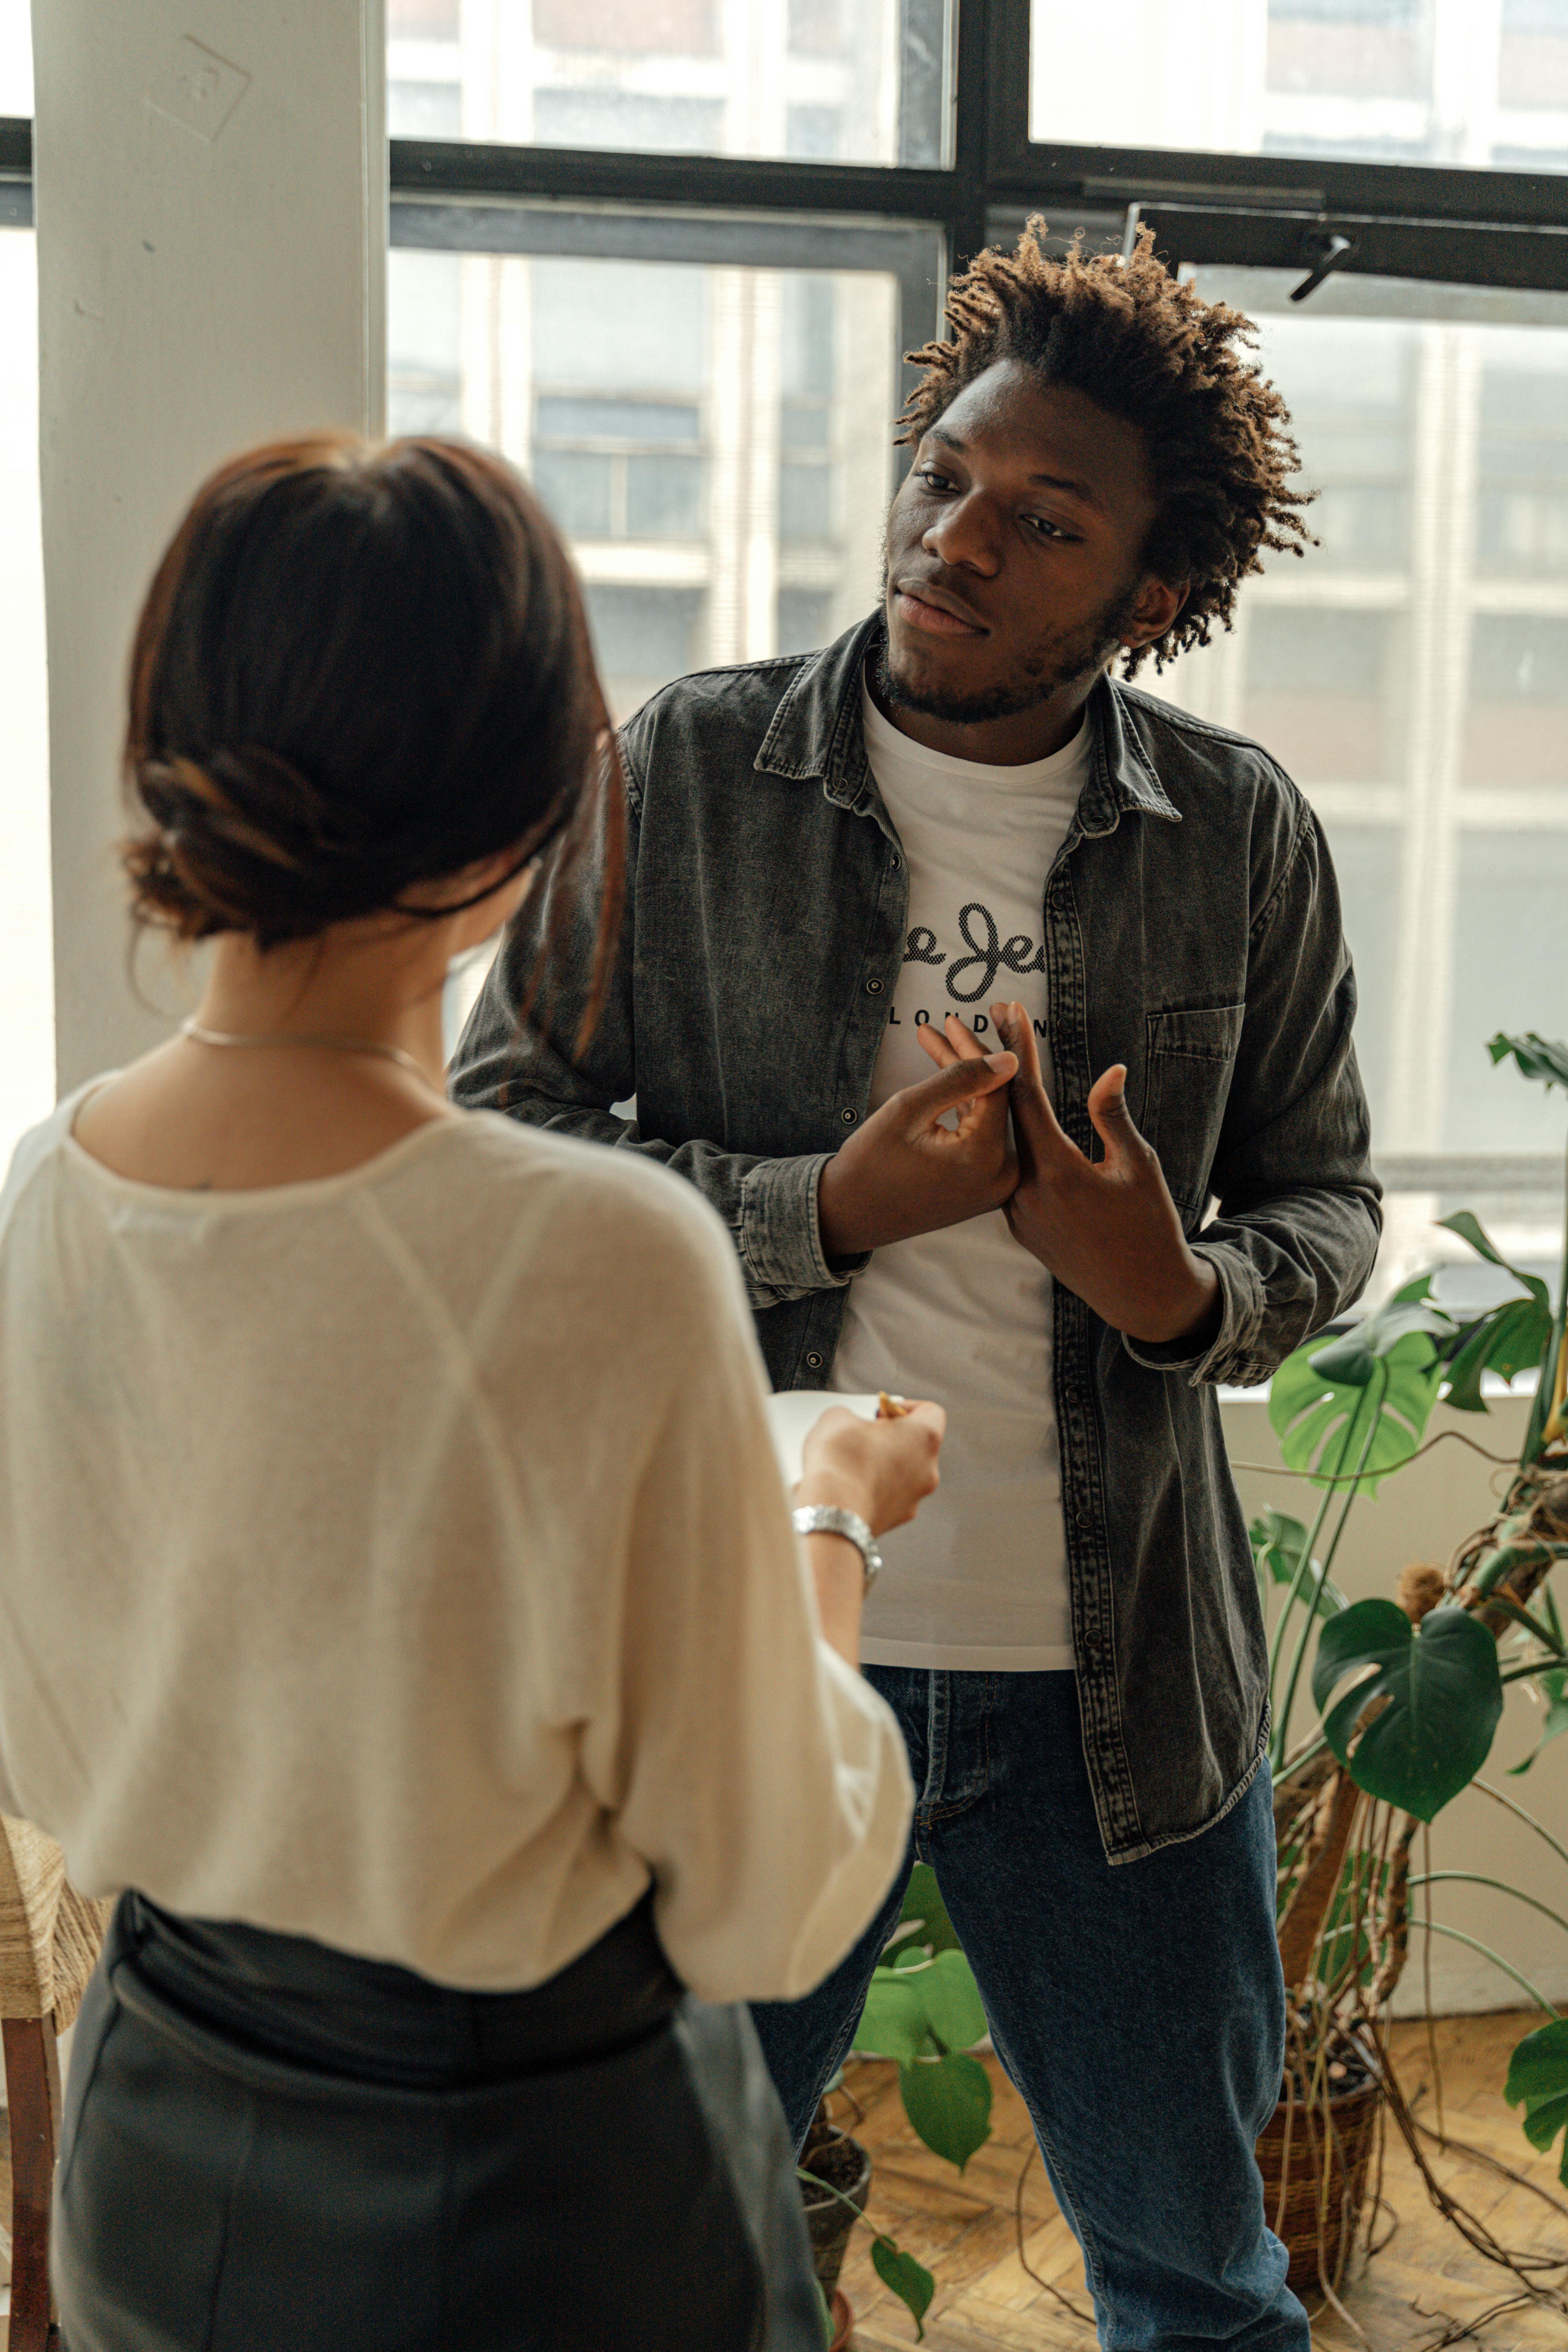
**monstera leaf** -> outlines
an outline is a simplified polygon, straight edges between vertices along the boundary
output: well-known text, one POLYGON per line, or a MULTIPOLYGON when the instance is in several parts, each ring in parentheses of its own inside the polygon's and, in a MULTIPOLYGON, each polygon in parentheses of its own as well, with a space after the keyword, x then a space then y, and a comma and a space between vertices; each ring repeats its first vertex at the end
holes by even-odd
MULTIPOLYGON (((1568 2019, 1558 2019, 1526 2036, 1512 2053, 1505 2085, 1505 2096, 1509 2104, 1524 2105, 1523 2128, 1531 2144, 1542 2152, 1549 2150, 1557 2134, 1568 2126, 1568 2019)), ((1568 2140, 1565 2137, 1559 2178, 1568 2186, 1568 2140)))
POLYGON ((1495 1641, 1474 1615, 1454 1605, 1439 1606, 1415 1626, 1404 1611, 1386 1599, 1368 1599, 1328 1620, 1321 1631, 1311 1685, 1330 1745, 1362 1790, 1427 1822, 1470 1781, 1486 1760, 1502 1708, 1502 1692, 1495 1641), (1357 1726, 1370 1704, 1384 1701, 1356 1738, 1357 1726), (1332 1693, 1352 1675, 1353 1685, 1329 1708, 1332 1693))
POLYGON ((1519 1269, 1503 1258, 1472 1213, 1465 1210, 1438 1222, 1467 1242, 1480 1256, 1512 1276, 1526 1296, 1504 1300, 1466 1328, 1446 1367, 1447 1402, 1458 1410, 1487 1411, 1481 1390, 1481 1376, 1488 1370, 1510 1381, 1519 1371, 1540 1367, 1546 1353, 1553 1324, 1548 1286, 1537 1276, 1519 1269))
MULTIPOLYGON (((1293 1517, 1268 1506, 1250 1523, 1248 1533, 1259 1582, 1267 1604, 1268 1584, 1288 1588, 1294 1586, 1309 1535, 1306 1527, 1293 1517)), ((1325 1576, 1321 1562, 1313 1559, 1301 1591, 1314 1615, 1334 1614, 1347 1605, 1344 1594, 1325 1576)))
POLYGON ((1541 1733, 1534 1748, 1518 1764, 1510 1769, 1510 1776, 1517 1777, 1528 1771, 1543 1748, 1558 1737, 1568 1732, 1568 1669, 1552 1669, 1539 1675, 1539 1686, 1546 1704, 1541 1733))
POLYGON ((1489 1042, 1488 1049, 1495 1066, 1511 1055, 1522 1076, 1542 1082, 1549 1089, 1557 1085, 1568 1089, 1568 1043, 1547 1041, 1532 1031, 1510 1036, 1500 1032, 1489 1042))
POLYGON ((1273 1379, 1268 1412, 1288 1465, 1322 1484, 1336 1476, 1343 1481, 1340 1491, 1375 1494, 1381 1479, 1410 1459, 1420 1445, 1443 1373, 1441 1342, 1453 1339, 1458 1326, 1426 1298, 1400 1297, 1389 1301, 1343 1334, 1327 1343, 1309 1342, 1288 1358, 1273 1379))

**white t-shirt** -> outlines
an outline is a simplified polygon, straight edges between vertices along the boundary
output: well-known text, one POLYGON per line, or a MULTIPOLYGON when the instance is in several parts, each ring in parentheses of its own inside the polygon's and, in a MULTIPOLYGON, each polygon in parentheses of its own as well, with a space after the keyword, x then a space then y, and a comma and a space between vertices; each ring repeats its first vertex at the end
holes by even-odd
MULTIPOLYGON (((882 1539, 888 1570, 869 1595, 861 1651, 868 1664, 953 1669, 1032 1671, 1071 1668, 1074 1655, 1052 1384, 1051 1278, 995 1213, 879 1250, 852 1285, 830 1385, 840 1392, 897 1391, 942 1402, 949 1415, 940 1487, 915 1522, 882 1539)), ((1043 952, 1044 884, 1068 830, 1088 771, 1092 739, 1088 725, 1050 759, 1017 766, 987 766, 936 753, 900 733, 862 692, 868 762, 907 856, 910 890, 906 954, 875 1070, 870 1106, 935 1072, 916 1037, 917 1024, 955 1012, 994 1045, 987 1008, 1000 998, 1020 1001, 1034 1020, 1047 1086, 1051 1085, 1043 952)))
POLYGON ((912 1795, 902 1739, 884 1702, 818 1637, 812 1584, 791 1526, 766 1418, 764 1377, 732 1245, 693 1187, 638 1160, 479 1113, 434 1121, 345 1175, 248 1192, 180 1192, 118 1178, 70 1139, 79 1094, 18 1146, 0 1205, 0 1811, 29 1817, 61 1841, 73 1881, 91 1896, 135 1887, 173 1910, 301 1935, 479 1990, 533 1986, 586 1949, 654 1884, 658 1930, 675 1970, 703 1998, 796 1997, 816 1984, 857 1940, 902 1863, 912 1795))

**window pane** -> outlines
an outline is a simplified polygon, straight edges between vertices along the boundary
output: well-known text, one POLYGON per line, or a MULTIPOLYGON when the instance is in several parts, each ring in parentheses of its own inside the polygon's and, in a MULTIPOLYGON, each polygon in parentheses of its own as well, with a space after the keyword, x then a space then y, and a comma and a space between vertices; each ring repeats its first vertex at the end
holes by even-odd
POLYGON ((388 0, 389 122, 393 136, 933 166, 947 163, 947 30, 951 0, 752 0, 741 8, 713 0, 534 0, 464 12, 458 0, 388 0))
POLYGON ((535 456, 533 483, 562 530, 575 536, 608 537, 612 530, 612 509, 615 486, 613 462, 606 457, 566 450, 540 449, 535 456))
POLYGON ((390 257, 391 429, 458 431, 500 448, 528 474, 570 541, 583 577, 612 707, 624 717, 667 679, 693 668, 806 649, 857 622, 876 602, 896 408, 896 280, 878 272, 804 273, 708 266, 394 250, 390 257))
POLYGON ((0 765, 0 827, 5 845, 0 873, 0 1166, 5 1164, 19 1134, 48 1113, 55 1093, 47 701, 37 446, 37 358, 35 243, 31 231, 0 228, 0 543, 6 554, 0 571, 0 709, 5 715, 5 760, 0 765))
POLYGON ((29 0, 0 0, 0 116, 31 117, 34 108, 29 0))
POLYGON ((819 590, 785 588, 778 593, 777 650, 781 654, 809 650, 822 644, 830 635, 829 597, 819 590))
POLYGON ((1032 0, 1030 136, 1041 141, 1555 172, 1568 172, 1568 0, 1106 0, 1090 11, 1069 0, 1032 0))
POLYGON ((695 538, 700 533, 705 469, 700 459, 667 454, 659 457, 632 456, 626 459, 626 534, 633 538, 695 538))
POLYGON ((1465 1203, 1478 1207, 1530 1264, 1550 1258, 1561 1182, 1543 1157, 1561 1153, 1563 1102, 1489 1062, 1485 1041, 1499 1029, 1568 1034, 1568 539, 1542 519, 1568 469, 1568 299, 1521 297, 1538 324, 1486 323, 1465 310, 1506 310, 1507 299, 1371 279, 1336 289, 1317 313, 1290 310, 1288 272, 1198 270, 1196 284, 1258 319, 1261 359, 1289 401, 1307 477, 1322 493, 1308 517, 1322 543, 1300 561, 1276 556, 1242 593, 1235 632, 1148 683, 1187 707, 1258 739, 1300 783, 1322 821, 1335 857, 1361 995, 1357 1045, 1373 1107, 1376 1154, 1441 1166, 1443 1154, 1489 1155, 1505 1181, 1510 1155, 1537 1155, 1534 1173, 1489 1202, 1436 1192, 1394 1202, 1381 1281, 1432 1258, 1432 1217, 1465 1203))

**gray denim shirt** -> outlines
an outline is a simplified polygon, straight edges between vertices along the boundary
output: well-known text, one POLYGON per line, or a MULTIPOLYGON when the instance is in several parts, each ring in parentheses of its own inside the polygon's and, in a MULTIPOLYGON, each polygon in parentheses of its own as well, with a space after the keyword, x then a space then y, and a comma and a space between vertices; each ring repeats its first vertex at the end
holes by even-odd
MULTIPOLYGON (((1108 1856, 1122 1862, 1200 1832, 1237 1801, 1268 1738, 1267 1655, 1250 1551, 1222 1439, 1216 1385, 1256 1383, 1358 1295, 1372 1267, 1382 1220, 1352 1034, 1356 992, 1331 863, 1311 809, 1275 761, 1253 743, 1106 677, 1092 694, 1093 763, 1041 909, 1056 1107, 1068 1135, 1094 1151, 1086 1097, 1107 1065, 1127 1064, 1129 1108, 1156 1150, 1187 1231, 1220 1277, 1223 1322, 1202 1353, 1134 1345, 1054 1286, 1054 1376, 1084 1748, 1108 1856)), ((908 878, 901 847, 867 766, 859 704, 864 657, 882 625, 878 615, 820 652, 700 674, 664 688, 623 730, 629 854, 624 936, 605 1012, 584 1053, 574 1054, 592 958, 598 877, 570 892, 550 868, 513 923, 458 1051, 451 1081, 457 1099, 658 1160, 698 1185, 733 1236, 773 1385, 811 1389, 827 1381, 854 1272, 824 1258, 815 1201, 824 1161, 868 1112, 874 1067, 906 942, 908 878), (520 1034, 518 1013, 559 912, 533 1019, 520 1034)))

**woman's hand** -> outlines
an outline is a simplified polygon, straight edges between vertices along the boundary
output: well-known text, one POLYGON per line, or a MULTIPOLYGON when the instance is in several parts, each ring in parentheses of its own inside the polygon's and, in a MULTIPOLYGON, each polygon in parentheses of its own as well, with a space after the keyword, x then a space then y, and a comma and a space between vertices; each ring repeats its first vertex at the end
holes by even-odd
POLYGON ((937 1404, 921 1402, 896 1419, 866 1421, 844 1407, 828 1408, 807 1434, 803 1450, 803 1475, 795 1497, 798 1505, 825 1505, 850 1510, 866 1520, 875 1537, 913 1519, 920 1505, 939 1485, 938 1457, 945 1428, 945 1412, 937 1404))

